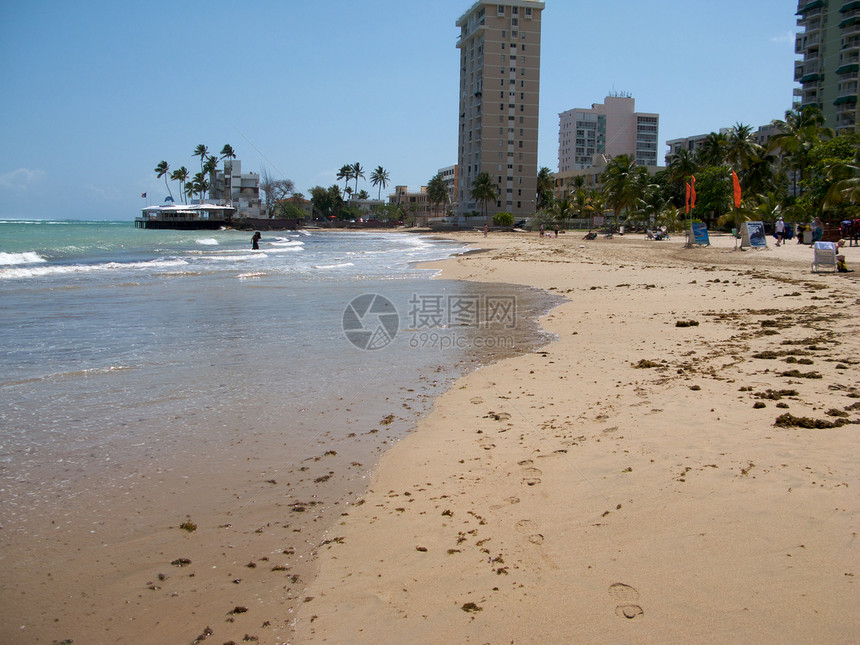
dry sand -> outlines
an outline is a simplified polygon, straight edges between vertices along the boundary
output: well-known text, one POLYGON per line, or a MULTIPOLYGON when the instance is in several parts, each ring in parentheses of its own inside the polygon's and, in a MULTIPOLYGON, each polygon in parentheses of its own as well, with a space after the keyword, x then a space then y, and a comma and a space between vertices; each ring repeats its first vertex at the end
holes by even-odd
MULTIPOLYGON (((330 533, 335 539, 321 550, 319 575, 307 590, 298 617, 299 643, 643 643, 690 642, 856 643, 860 638, 858 611, 858 437, 860 418, 860 346, 858 274, 811 274, 811 249, 794 244, 760 251, 735 252, 731 238, 714 238, 712 247, 683 250, 683 239, 649 243, 640 236, 582 241, 581 234, 541 240, 535 235, 461 233, 456 236, 489 250, 440 263, 445 277, 530 285, 569 297, 542 321, 559 339, 539 351, 482 368, 457 382, 412 434, 384 454, 361 505, 350 509, 330 533), (802 428, 805 419, 826 427, 802 428)), ((848 265, 860 270, 860 248, 847 248, 848 265)))

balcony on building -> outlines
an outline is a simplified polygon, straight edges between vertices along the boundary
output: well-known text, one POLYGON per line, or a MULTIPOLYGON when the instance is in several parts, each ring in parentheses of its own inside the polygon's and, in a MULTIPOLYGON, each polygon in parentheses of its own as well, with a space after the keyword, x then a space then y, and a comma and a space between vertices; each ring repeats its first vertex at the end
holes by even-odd
POLYGON ((795 15, 800 16, 799 23, 801 19, 806 20, 821 15, 822 9, 826 4, 824 0, 813 0, 807 3, 797 11, 795 15))

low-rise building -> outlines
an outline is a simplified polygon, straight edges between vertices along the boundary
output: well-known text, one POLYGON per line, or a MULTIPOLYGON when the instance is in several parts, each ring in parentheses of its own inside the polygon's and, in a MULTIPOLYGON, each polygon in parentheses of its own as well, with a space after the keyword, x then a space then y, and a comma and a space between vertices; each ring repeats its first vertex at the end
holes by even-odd
POLYGON ((421 186, 419 191, 409 191, 408 186, 395 186, 395 191, 389 195, 389 203, 400 206, 403 210, 407 217, 414 216, 417 224, 424 225, 434 219, 442 219, 446 214, 445 206, 440 204, 431 204, 427 192, 427 186, 421 186))
POLYGON ((241 161, 234 159, 225 159, 223 170, 216 170, 210 189, 210 198, 216 202, 231 206, 236 209, 236 217, 260 218, 265 216, 265 211, 260 197, 259 178, 258 173, 241 173, 241 161))
POLYGON ((449 205, 453 212, 457 212, 457 206, 456 201, 458 185, 458 167, 457 164, 438 169, 438 174, 440 175, 448 190, 449 198, 449 205))

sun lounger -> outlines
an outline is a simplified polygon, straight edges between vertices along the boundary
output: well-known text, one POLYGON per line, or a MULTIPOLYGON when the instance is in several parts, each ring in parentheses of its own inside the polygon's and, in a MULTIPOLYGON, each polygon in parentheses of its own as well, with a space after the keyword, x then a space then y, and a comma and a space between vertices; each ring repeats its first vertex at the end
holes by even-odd
POLYGON ((815 272, 819 271, 821 267, 829 268, 836 272, 837 268, 837 253, 836 244, 832 242, 826 242, 818 241, 814 243, 814 257, 812 265, 812 271, 815 272))

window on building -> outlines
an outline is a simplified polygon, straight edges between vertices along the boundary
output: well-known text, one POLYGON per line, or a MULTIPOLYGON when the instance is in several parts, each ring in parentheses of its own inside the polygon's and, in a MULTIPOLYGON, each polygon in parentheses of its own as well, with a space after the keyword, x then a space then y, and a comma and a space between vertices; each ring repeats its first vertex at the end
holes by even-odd
POLYGON ((498 5, 497 11, 497 15, 500 16, 504 16, 505 14, 505 6, 503 5, 498 5))

